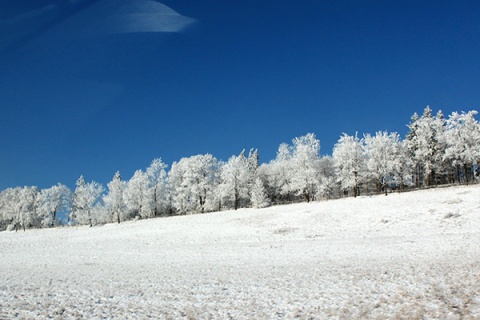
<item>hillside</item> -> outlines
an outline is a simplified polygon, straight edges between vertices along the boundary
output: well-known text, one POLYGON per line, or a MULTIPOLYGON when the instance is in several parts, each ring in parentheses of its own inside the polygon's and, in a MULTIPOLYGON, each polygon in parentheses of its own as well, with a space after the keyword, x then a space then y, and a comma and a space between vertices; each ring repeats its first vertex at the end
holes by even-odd
POLYGON ((0 318, 117 318, 122 319, 155 318, 248 319, 310 317, 317 318, 402 318, 480 318, 480 185, 475 186, 442 188, 382 196, 351 198, 322 202, 306 203, 258 209, 250 209, 137 221, 94 227, 77 227, 0 233, 0 318))

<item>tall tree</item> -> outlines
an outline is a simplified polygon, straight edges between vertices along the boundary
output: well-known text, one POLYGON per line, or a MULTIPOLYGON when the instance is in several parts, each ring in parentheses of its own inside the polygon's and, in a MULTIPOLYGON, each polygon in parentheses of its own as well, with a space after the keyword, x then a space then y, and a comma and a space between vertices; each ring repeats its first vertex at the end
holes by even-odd
POLYGON ((223 198, 233 203, 234 210, 236 210, 240 207, 242 199, 249 200, 248 196, 250 176, 247 159, 245 156, 245 149, 237 156, 233 156, 224 164, 222 166, 220 170, 220 182, 218 189, 223 198))
POLYGON ((257 177, 253 186, 251 194, 251 198, 252 206, 255 208, 263 208, 269 206, 270 203, 263 183, 261 179, 257 177))
POLYGON ((292 156, 290 160, 290 188, 292 192, 298 196, 303 196, 308 203, 314 196, 318 188, 320 180, 319 160, 320 142, 313 133, 308 133, 307 135, 295 138, 292 141, 292 156))
POLYGON ((180 213, 194 212, 204 212, 207 199, 215 183, 217 166, 217 162, 216 158, 209 154, 204 155, 198 155, 187 158, 183 158, 178 162, 173 163, 171 171, 169 173, 169 183, 171 187, 173 204, 180 213))
POLYGON ((148 175, 141 170, 136 170, 132 177, 125 186, 124 195, 125 204, 126 204, 129 216, 142 218, 147 218, 152 217, 153 209, 154 205, 152 201, 153 198, 149 195, 149 191, 150 192, 148 175))
POLYGON ((38 212, 39 218, 41 223, 43 227, 54 226, 57 222, 57 214, 60 212, 64 212, 68 211, 71 207, 72 197, 72 193, 70 189, 64 185, 60 183, 49 188, 41 190, 39 196, 39 203, 38 212))
POLYGON ((95 205, 100 199, 102 192, 103 194, 104 188, 100 184, 94 181, 86 183, 82 174, 76 183, 76 188, 73 194, 72 199, 72 209, 71 218, 75 223, 82 224, 88 224, 90 227, 97 223, 96 217, 94 215, 93 209, 95 205))
POLYGON ((473 177, 473 164, 477 163, 477 162, 480 157, 480 125, 474 117, 478 112, 474 110, 464 113, 453 112, 446 121, 446 138, 447 146, 444 159, 450 159, 453 167, 457 168, 457 176, 460 176, 460 168, 463 168, 463 175, 465 183, 469 184, 469 176, 473 177))
POLYGON ((333 159, 337 173, 337 177, 341 185, 341 188, 346 192, 351 189, 355 198, 359 194, 359 177, 363 174, 365 165, 362 147, 362 141, 359 139, 357 134, 354 136, 350 136, 344 133, 335 145, 333 152, 333 159))
POLYGON ((408 152, 408 156, 410 160, 411 159, 413 167, 414 167, 412 180, 417 188, 420 187, 421 177, 421 165, 417 159, 418 141, 418 137, 419 117, 416 111, 412 116, 409 124, 408 125, 409 131, 406 136, 406 142, 405 147, 408 152))
POLYGON ((422 184, 428 186, 437 181, 437 174, 442 171, 443 155, 445 148, 445 144, 443 143, 444 121, 442 112, 440 110, 435 117, 432 114, 432 109, 428 106, 424 109, 422 117, 416 120, 412 127, 416 130, 407 135, 407 140, 412 136, 413 156, 417 164, 417 168, 419 183, 421 179, 422 184))
POLYGON ((169 204, 168 201, 169 194, 168 185, 167 174, 166 170, 167 166, 160 158, 155 158, 146 170, 147 175, 149 180, 150 190, 150 195, 152 198, 153 208, 152 206, 154 216, 167 212, 169 204))
POLYGON ((387 196, 387 187, 389 182, 392 181, 395 173, 395 169, 399 166, 398 160, 399 136, 397 133, 390 133, 382 131, 378 131, 375 136, 365 135, 363 145, 367 170, 371 173, 375 180, 377 187, 377 191, 383 190, 387 196))
POLYGON ((38 187, 23 187, 9 188, 2 193, 3 202, 2 209, 5 213, 4 219, 9 222, 17 232, 21 227, 25 231, 27 228, 36 226, 37 219, 36 215, 36 211, 38 192, 38 187))
POLYGON ((110 213, 111 219, 112 221, 117 220, 117 224, 121 222, 122 218, 125 219, 126 205, 124 199, 124 185, 122 181, 121 176, 119 171, 117 171, 114 176, 111 182, 108 183, 108 192, 103 198, 105 205, 110 213))

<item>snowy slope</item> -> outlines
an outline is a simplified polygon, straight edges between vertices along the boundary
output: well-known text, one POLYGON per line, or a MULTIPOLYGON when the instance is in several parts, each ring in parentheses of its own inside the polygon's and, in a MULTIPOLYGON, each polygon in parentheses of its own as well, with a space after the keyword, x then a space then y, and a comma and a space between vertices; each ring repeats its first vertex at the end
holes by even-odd
POLYGON ((91 228, 85 227, 0 233, 0 319, 7 318, 100 318, 135 319, 152 318, 241 319, 302 318, 422 318, 480 318, 480 185, 465 187, 442 188, 384 196, 364 197, 254 209, 136 221, 91 228))

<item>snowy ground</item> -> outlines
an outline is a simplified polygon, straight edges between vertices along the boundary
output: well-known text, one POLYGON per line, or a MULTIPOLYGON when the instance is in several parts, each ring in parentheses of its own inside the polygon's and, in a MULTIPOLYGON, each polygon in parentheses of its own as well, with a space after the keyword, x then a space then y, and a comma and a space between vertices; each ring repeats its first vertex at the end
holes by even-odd
POLYGON ((480 185, 466 187, 456 187, 371 197, 352 198, 323 202, 288 205, 257 210, 251 209, 114 224, 91 228, 85 227, 0 233, 0 319, 82 318, 131 319, 159 318, 234 319, 309 318, 319 319, 386 318, 413 319, 417 318, 480 319, 480 185))

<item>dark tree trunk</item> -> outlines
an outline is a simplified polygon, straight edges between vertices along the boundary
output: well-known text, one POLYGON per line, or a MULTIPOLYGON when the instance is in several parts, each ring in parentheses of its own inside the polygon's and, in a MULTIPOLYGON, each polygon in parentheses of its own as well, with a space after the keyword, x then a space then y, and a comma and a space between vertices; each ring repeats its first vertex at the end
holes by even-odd
POLYGON ((468 187, 469 182, 468 178, 467 165, 465 164, 464 163, 463 167, 465 179, 466 184, 468 187))
POLYGON ((236 191, 235 189, 234 205, 234 209, 237 210, 239 205, 239 197, 237 189, 236 191))
POLYGON ((55 226, 56 216, 57 210, 55 209, 53 213, 53 216, 52 227, 55 226))

